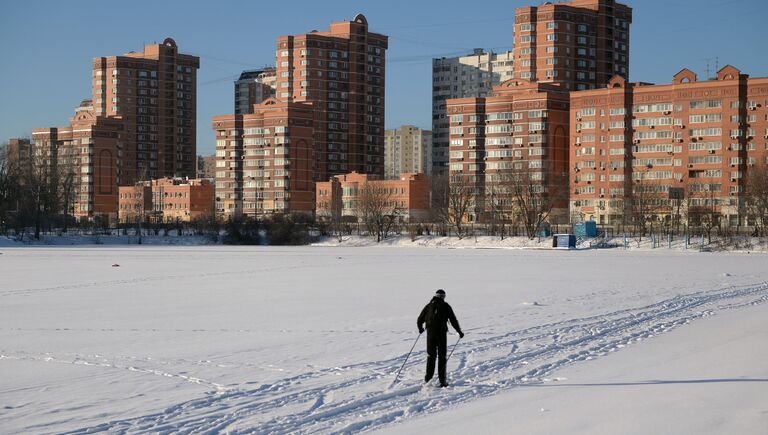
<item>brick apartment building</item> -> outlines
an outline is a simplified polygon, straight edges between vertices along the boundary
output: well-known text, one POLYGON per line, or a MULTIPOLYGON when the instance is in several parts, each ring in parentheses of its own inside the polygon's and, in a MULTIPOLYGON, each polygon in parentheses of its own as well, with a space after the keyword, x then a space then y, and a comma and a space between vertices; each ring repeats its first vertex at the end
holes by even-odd
POLYGON ((328 182, 316 182, 316 194, 317 202, 316 215, 323 220, 331 217, 334 204, 341 205, 341 216, 360 218, 360 204, 362 196, 362 190, 368 187, 379 193, 375 197, 385 202, 385 207, 395 216, 404 221, 422 221, 427 220, 429 215, 430 197, 429 180, 422 174, 402 174, 398 180, 380 180, 377 176, 369 174, 361 174, 353 172, 332 177, 328 182))
POLYGON ((84 218, 103 216, 118 218, 118 185, 131 184, 138 180, 169 176, 194 177, 196 168, 196 75, 200 58, 179 53, 176 44, 170 37, 161 44, 147 44, 141 53, 132 52, 121 56, 98 57, 93 60, 92 87, 92 99, 84 100, 78 108, 68 127, 33 128, 34 156, 43 157, 50 162, 52 168, 69 167, 76 181, 77 194, 74 198, 74 216, 84 218))
POLYGON ((512 218, 516 212, 515 202, 510 192, 511 177, 531 185, 532 189, 541 190, 536 194, 558 198, 555 202, 552 217, 562 220, 567 213, 567 198, 563 198, 562 192, 567 184, 569 113, 569 94, 561 85, 544 83, 510 80, 493 89, 492 95, 484 98, 449 99, 447 110, 450 122, 450 179, 452 184, 466 183, 474 190, 474 205, 467 216, 470 221, 485 220, 493 210, 512 218))
POLYGON ((363 15, 357 15, 353 21, 332 22, 329 31, 283 36, 277 38, 275 97, 253 106, 249 113, 213 117, 213 126, 217 136, 216 156, 216 210, 220 217, 242 214, 253 216, 275 213, 313 213, 314 207, 315 180, 325 180, 334 175, 351 171, 384 176, 384 97, 385 55, 388 41, 386 36, 368 31, 368 23, 363 15))
POLYGON ((385 179, 399 179, 401 174, 408 173, 419 173, 428 174, 431 169, 432 162, 431 157, 432 132, 428 130, 423 130, 411 125, 404 125, 397 129, 385 131, 385 179))
POLYGON ((602 87, 616 74, 629 79, 629 57, 630 25, 632 21, 632 8, 611 0, 573 0, 565 3, 546 3, 542 6, 517 8, 515 12, 514 37, 514 77, 543 82, 562 83, 567 90, 582 90, 602 87))
POLYGON ((513 51, 498 53, 491 51, 487 52, 481 48, 475 48, 472 54, 448 58, 444 57, 432 59, 432 167, 422 172, 429 174, 446 174, 448 169, 449 155, 449 148, 448 144, 449 128, 446 112, 446 103, 448 99, 462 98, 485 97, 490 93, 493 87, 513 77, 513 51))
POLYGON ((315 147, 313 139, 315 109, 311 103, 279 101, 275 99, 269 99, 252 107, 252 113, 218 116, 213 118, 212 126, 216 133, 216 170, 215 174, 216 202, 216 214, 222 218, 240 215, 255 216, 274 213, 313 213, 315 147))
POLYGON ((118 165, 119 152, 123 147, 123 139, 124 125, 120 117, 97 116, 90 100, 83 100, 75 111, 75 115, 66 127, 37 128, 32 131, 33 145, 29 157, 33 164, 45 164, 53 171, 58 171, 64 179, 69 178, 73 190, 72 203, 65 208, 77 218, 92 218, 98 216, 104 216, 110 219, 117 219, 118 165))
POLYGON ((214 186, 209 180, 200 179, 165 178, 156 180, 141 181, 132 186, 119 186, 119 222, 124 223, 131 223, 141 219, 142 222, 148 221, 161 222, 188 222, 199 217, 214 215, 214 186))
POLYGON ((768 77, 751 78, 730 65, 718 70, 716 78, 699 81, 693 72, 684 68, 674 76, 671 84, 630 83, 619 77, 614 77, 607 88, 571 93, 571 175, 570 180, 571 212, 606 224, 621 225, 633 218, 670 225, 698 225, 711 214, 719 216, 720 224, 735 227, 746 224, 743 195, 746 175, 752 170, 764 170, 768 153, 768 77))
POLYGON ((360 13, 352 21, 332 22, 328 31, 313 31, 302 35, 280 36, 277 40, 277 61, 276 98, 281 101, 312 102, 316 111, 314 127, 314 160, 315 180, 326 180, 333 175, 354 171, 384 176, 384 162, 385 53, 388 46, 388 37, 377 33, 369 32, 367 19, 360 13))
POLYGON ((164 177, 194 177, 196 168, 196 106, 198 57, 180 53, 174 40, 168 37, 160 44, 146 44, 142 53, 131 52, 121 56, 98 57, 93 60, 93 104, 96 116, 121 117, 124 124, 121 147, 118 151, 116 171, 120 184, 131 184, 140 179, 154 179, 164 177))

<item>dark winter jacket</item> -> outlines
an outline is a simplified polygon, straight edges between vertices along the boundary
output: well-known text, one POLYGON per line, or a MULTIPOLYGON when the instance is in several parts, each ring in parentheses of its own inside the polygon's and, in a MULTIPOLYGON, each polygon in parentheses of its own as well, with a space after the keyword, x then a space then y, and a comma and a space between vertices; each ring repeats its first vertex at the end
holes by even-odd
POLYGON ((420 331, 423 323, 426 323, 426 327, 429 332, 447 332, 447 322, 449 321, 454 329, 461 334, 461 329, 452 309, 450 305, 441 298, 437 297, 433 297, 431 301, 424 307, 417 320, 417 325, 420 331))

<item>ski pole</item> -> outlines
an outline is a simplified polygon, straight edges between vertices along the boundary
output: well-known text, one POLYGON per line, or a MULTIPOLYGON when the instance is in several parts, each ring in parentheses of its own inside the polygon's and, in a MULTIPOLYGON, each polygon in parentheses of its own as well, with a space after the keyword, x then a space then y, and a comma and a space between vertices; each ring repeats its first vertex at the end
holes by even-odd
POLYGON ((451 351, 446 359, 446 363, 449 360, 453 352, 461 339, 461 337, 459 337, 459 338, 455 344, 454 345, 451 351))
POLYGON ((407 361, 407 360, 412 352, 422 333, 420 332, 415 341, 411 349, 408 353, 400 369, 397 374, 395 380, 393 381, 393 385, 398 380, 399 376, 399 375, 407 361))

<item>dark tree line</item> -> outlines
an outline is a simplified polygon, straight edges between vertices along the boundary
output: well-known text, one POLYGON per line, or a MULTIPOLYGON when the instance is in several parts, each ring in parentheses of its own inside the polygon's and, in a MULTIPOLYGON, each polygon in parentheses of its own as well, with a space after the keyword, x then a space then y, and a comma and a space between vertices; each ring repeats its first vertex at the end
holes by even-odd
POLYGON ((68 154, 54 156, 42 149, 32 150, 21 158, 9 156, 7 144, 0 147, 0 231, 6 235, 11 228, 22 237, 28 230, 32 230, 34 238, 39 238, 41 231, 49 231, 55 228, 66 229, 73 221, 74 209, 79 188, 78 178, 76 174, 76 161, 68 154))

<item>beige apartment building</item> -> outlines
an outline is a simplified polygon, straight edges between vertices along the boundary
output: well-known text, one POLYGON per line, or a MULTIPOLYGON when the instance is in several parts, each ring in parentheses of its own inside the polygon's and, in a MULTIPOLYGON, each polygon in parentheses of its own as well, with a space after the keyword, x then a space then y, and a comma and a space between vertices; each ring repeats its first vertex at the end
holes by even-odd
POLYGON ((768 77, 751 78, 730 65, 719 70, 715 79, 701 80, 690 70, 684 69, 675 75, 670 84, 631 83, 618 76, 612 79, 607 88, 571 93, 570 148, 571 169, 570 184, 572 213, 610 225, 638 224, 638 219, 656 225, 700 225, 707 219, 717 218, 716 224, 734 227, 750 225, 744 206, 745 181, 751 170, 765 171, 768 155, 768 77))
POLYGON ((405 125, 397 129, 385 131, 385 179, 399 179, 401 174, 408 173, 428 173, 431 169, 431 154, 432 132, 428 130, 423 130, 411 125, 405 125))

